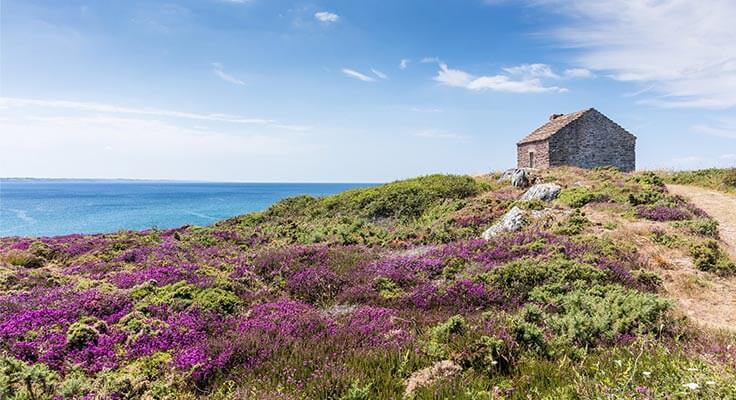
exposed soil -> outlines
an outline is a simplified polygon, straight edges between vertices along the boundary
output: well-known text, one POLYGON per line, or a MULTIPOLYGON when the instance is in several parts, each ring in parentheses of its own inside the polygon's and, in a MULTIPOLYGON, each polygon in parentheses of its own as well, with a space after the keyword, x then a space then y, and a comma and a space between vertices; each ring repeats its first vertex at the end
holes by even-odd
POLYGON ((727 247, 732 258, 736 260, 736 196, 712 190, 697 187, 681 185, 667 185, 668 189, 671 193, 685 197, 692 203, 703 210, 719 222, 719 233, 722 240, 727 247))
MULTIPOLYGON (((664 295, 677 304, 677 308, 698 324, 710 328, 736 331, 736 277, 724 278, 696 269, 686 249, 670 248, 653 243, 651 239, 651 231, 654 227, 665 231, 670 229, 667 223, 640 220, 630 221, 618 215, 617 210, 604 206, 589 205, 585 209, 588 218, 599 226, 593 232, 603 236, 609 236, 624 242, 629 242, 636 246, 637 250, 645 257, 648 268, 660 275, 663 279, 664 295), (606 223, 613 223, 616 227, 611 230, 600 227, 606 223)), ((701 203, 691 201, 721 223, 721 237, 727 237, 728 221, 736 216, 729 213, 728 208, 718 209, 726 203, 717 204, 714 210, 707 208, 701 203), (721 213, 728 218, 721 219, 721 213)), ((732 213, 736 213, 736 198, 731 198, 732 206, 732 213)), ((736 237, 731 229, 731 240, 736 237)), ((736 227, 736 222, 730 228, 736 227)))

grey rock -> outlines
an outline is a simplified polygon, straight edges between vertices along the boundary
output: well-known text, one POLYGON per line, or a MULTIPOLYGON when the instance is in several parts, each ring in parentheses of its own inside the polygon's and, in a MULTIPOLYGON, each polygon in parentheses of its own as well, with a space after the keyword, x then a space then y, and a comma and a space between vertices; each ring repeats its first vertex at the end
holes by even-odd
POLYGON ((502 233, 519 231, 526 223, 526 215, 525 211, 515 206, 510 210, 495 224, 482 233, 482 239, 488 240, 502 233))
POLYGON ((524 188, 530 185, 530 174, 526 171, 522 169, 517 169, 512 173, 511 178, 511 182, 512 186, 520 188, 524 188))
POLYGON ((562 188, 561 186, 555 183, 545 183, 543 184, 537 184, 528 189, 521 197, 520 199, 524 201, 540 200, 547 201, 551 201, 557 198, 562 188))

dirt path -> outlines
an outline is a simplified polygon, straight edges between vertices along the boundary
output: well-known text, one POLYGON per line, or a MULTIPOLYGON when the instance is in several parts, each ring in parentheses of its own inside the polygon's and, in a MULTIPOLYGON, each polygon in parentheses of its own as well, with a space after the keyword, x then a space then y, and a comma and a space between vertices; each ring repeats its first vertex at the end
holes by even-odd
POLYGON ((722 240, 727 247, 732 259, 736 260, 736 196, 716 191, 691 186, 677 185, 666 185, 670 192, 684 197, 692 203, 703 210, 719 222, 719 233, 722 240))

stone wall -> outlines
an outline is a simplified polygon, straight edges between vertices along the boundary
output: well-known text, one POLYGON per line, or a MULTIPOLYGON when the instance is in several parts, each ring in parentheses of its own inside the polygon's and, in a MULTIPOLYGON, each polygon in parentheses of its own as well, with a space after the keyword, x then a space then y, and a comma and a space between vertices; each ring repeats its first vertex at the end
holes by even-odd
POLYGON ((606 166, 613 166, 623 171, 633 171, 635 167, 635 144, 636 138, 621 127, 596 110, 591 110, 558 132, 549 139, 549 166, 572 165, 584 168, 592 168, 606 166))
POLYGON ((542 141, 529 143, 517 146, 517 168, 530 168, 533 166, 530 162, 530 152, 534 152, 534 161, 533 168, 550 168, 550 163, 549 140, 542 141))

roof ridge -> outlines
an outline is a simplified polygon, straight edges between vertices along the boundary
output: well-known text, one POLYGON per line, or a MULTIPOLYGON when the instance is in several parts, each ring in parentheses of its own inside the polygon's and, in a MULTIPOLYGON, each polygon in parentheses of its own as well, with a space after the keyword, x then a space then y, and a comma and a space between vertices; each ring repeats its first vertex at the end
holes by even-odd
POLYGON ((592 110, 598 111, 592 107, 561 115, 549 120, 549 121, 533 131, 516 144, 518 145, 540 141, 548 139, 550 137, 560 130, 577 120, 584 115, 592 110))

